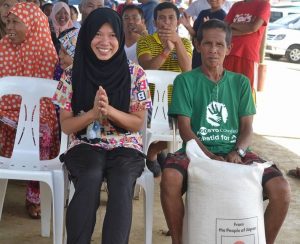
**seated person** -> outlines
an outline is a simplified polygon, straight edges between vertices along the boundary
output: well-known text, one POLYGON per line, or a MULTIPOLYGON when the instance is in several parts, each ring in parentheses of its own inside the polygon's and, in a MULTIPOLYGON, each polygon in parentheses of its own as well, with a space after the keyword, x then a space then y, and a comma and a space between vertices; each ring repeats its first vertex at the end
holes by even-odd
MULTIPOLYGON (((197 34, 197 51, 201 52, 202 64, 199 68, 177 76, 174 83, 172 102, 169 111, 169 115, 177 117, 179 130, 183 142, 183 148, 174 154, 169 154, 165 162, 161 182, 161 202, 172 239, 172 244, 182 244, 182 227, 184 212, 182 197, 187 188, 187 171, 189 160, 185 153, 185 146, 187 141, 194 139, 202 150, 209 158, 226 162, 242 164, 250 164, 254 162, 265 162, 249 149, 252 135, 252 126, 253 116, 256 112, 248 78, 243 75, 228 71, 223 68, 224 57, 230 52, 231 44, 231 29, 227 24, 217 19, 213 19, 203 23, 197 34)), ((290 189, 289 185, 275 165, 264 170, 262 182, 265 197, 270 200, 265 212, 265 224, 266 240, 268 244, 273 244, 288 211, 290 199, 290 189)))
MULTIPOLYGON (((155 7, 154 12, 154 22, 157 30, 154 34, 141 37, 138 41, 137 46, 138 63, 145 69, 173 71, 178 72, 183 72, 191 70, 192 56, 192 49, 191 42, 186 38, 182 38, 178 35, 177 30, 179 23, 179 18, 180 14, 178 8, 173 3, 167 2, 162 2, 155 7)), ((158 162, 158 154, 165 149, 167 149, 167 142, 153 142, 149 147, 147 154, 147 166, 153 173, 155 177, 159 176, 161 172, 158 162)))
POLYGON ((122 13, 123 25, 125 36, 125 51, 127 55, 128 59, 138 64, 138 60, 136 52, 137 43, 138 39, 142 36, 148 35, 147 29, 146 29, 144 17, 143 10, 137 6, 132 4, 128 5, 126 5, 123 9, 122 13))
POLYGON ((67 244, 82 243, 90 243, 96 220, 96 213, 100 203, 100 189, 104 178, 106 178, 109 193, 106 211, 102 231, 102 243, 107 244, 111 243, 128 244, 132 217, 132 202, 136 180, 142 174, 145 165, 140 131, 144 123, 147 108, 151 108, 150 94, 144 71, 140 66, 128 61, 124 48, 125 40, 121 18, 114 10, 107 8, 100 8, 93 11, 84 22, 79 32, 71 77, 67 77, 59 83, 54 99, 60 106, 60 119, 62 131, 69 135, 71 143, 67 152, 61 157, 64 162, 74 184, 75 192, 67 210, 66 216, 67 244))

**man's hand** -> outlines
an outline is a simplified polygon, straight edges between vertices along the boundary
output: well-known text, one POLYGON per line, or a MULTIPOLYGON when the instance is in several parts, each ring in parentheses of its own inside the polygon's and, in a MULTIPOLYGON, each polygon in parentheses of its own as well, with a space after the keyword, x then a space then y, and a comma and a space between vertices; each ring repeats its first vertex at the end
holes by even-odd
POLYGON ((173 50, 175 46, 173 42, 169 40, 167 40, 166 45, 167 51, 171 52, 173 50))
POLYGON ((140 35, 144 35, 148 33, 146 28, 145 25, 141 24, 132 24, 131 26, 130 24, 130 29, 131 31, 140 35))
POLYGON ((205 17, 203 18, 203 22, 206 22, 210 19, 208 15, 207 17, 205 17))
POLYGON ((228 162, 240 164, 243 164, 242 159, 236 151, 232 151, 226 155, 225 160, 228 162))
POLYGON ((157 31, 161 41, 162 41, 163 44, 167 45, 167 41, 171 41, 175 46, 176 44, 180 39, 180 38, 177 33, 176 31, 170 29, 165 27, 165 28, 160 29, 157 31))
POLYGON ((211 159, 219 161, 225 161, 225 159, 221 156, 220 156, 213 154, 211 157, 211 159))
POLYGON ((179 20, 182 25, 183 25, 188 29, 190 26, 191 28, 190 20, 190 16, 187 16, 189 15, 185 12, 183 12, 183 13, 179 20))

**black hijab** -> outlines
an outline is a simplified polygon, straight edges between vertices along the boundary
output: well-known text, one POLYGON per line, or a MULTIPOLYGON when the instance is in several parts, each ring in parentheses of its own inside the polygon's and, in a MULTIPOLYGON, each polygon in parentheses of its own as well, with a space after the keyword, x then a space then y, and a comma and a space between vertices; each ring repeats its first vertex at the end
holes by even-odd
MULTIPOLYGON (((73 96, 72 97, 72 108, 74 115, 78 115, 80 111, 86 112, 93 107, 95 95, 99 87, 102 86, 105 90, 108 96, 109 104, 115 108, 124 112, 128 113, 129 111, 131 80, 127 58, 124 48, 125 42, 125 38, 123 30, 121 18, 114 10, 107 8, 100 8, 93 11, 84 22, 80 30, 77 41, 73 66, 72 79, 73 96), (100 28, 105 23, 110 24, 119 42, 119 48, 115 54, 108 60, 99 60, 94 53, 91 47, 91 42, 100 28)), ((121 132, 125 132, 122 128, 114 127, 121 132)))

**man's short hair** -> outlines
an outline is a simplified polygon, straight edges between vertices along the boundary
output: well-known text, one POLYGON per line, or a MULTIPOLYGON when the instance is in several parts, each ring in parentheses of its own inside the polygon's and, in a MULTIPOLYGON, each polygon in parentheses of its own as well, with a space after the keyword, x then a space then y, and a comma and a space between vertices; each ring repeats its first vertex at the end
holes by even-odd
POLYGON ((163 2, 159 4, 155 7, 153 15, 154 16, 154 20, 157 20, 157 12, 160 11, 164 10, 165 9, 173 9, 175 11, 177 19, 179 19, 180 15, 179 9, 174 4, 170 2, 163 2))
MULTIPOLYGON (((89 0, 81 0, 80 3, 81 6, 85 5, 89 0)), ((98 0, 101 4, 104 8, 104 0, 98 0)))
POLYGON ((225 32, 226 35, 225 40, 228 47, 231 45, 232 32, 231 28, 228 24, 223 21, 216 19, 210 19, 202 24, 198 30, 197 33, 197 41, 200 43, 202 41, 203 37, 203 32, 204 30, 215 29, 217 28, 220 29, 225 32))
POLYGON ((129 4, 131 5, 125 5, 122 11, 121 16, 123 16, 125 11, 130 10, 137 10, 142 19, 144 19, 144 14, 143 10, 139 7, 133 4, 129 4))

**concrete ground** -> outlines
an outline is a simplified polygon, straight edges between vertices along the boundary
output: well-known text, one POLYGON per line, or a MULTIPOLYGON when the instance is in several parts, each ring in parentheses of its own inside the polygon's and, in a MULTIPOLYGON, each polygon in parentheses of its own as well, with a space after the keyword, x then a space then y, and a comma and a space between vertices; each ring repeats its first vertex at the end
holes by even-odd
MULTIPOLYGON (((296 106, 300 104, 300 97, 298 94, 300 89, 298 65, 295 70, 291 72, 281 65, 268 62, 267 80, 264 91, 258 94, 257 107, 257 115, 255 119, 254 127, 255 135, 253 139, 253 149, 265 159, 274 161, 284 173, 289 169, 300 166, 300 134, 299 125, 300 123, 299 110, 296 106), (288 92, 283 88, 289 88, 288 92)), ((51 238, 44 238, 40 236, 40 221, 29 219, 26 214, 24 205, 25 197, 25 182, 11 181, 9 183, 0 225, 0 244, 25 244, 29 243, 44 244, 48 244, 53 243, 51 238)), ((292 192, 292 199, 288 215, 285 221, 277 239, 276 244, 300 244, 300 180, 291 178, 287 178, 291 186, 292 192)), ((153 231, 153 244, 171 244, 170 237, 165 236, 164 233, 167 229, 160 203, 159 196, 159 179, 155 179, 155 186, 154 216, 153 231)), ((133 221, 130 239, 130 244, 140 244, 144 243, 143 230, 143 201, 141 196, 140 200, 134 200, 134 206, 133 221)), ((106 192, 101 192, 102 199, 92 243, 100 243, 101 225, 105 211, 106 192)))

